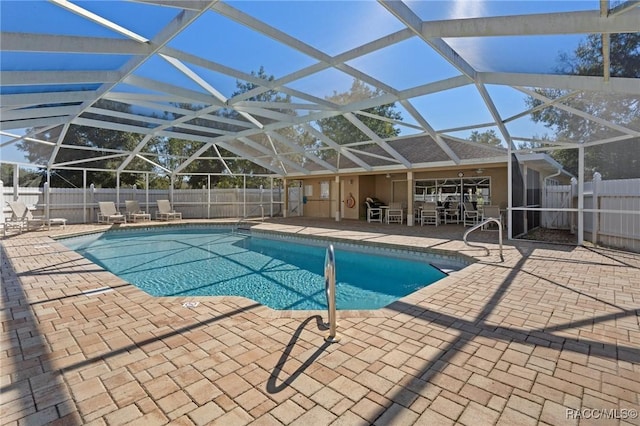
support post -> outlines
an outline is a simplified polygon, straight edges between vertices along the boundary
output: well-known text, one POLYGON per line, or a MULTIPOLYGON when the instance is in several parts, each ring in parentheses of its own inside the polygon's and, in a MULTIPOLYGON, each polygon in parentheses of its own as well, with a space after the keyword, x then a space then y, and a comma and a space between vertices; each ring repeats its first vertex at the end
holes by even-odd
POLYGON ((246 203, 247 195, 247 188, 246 175, 247 174, 243 175, 243 212, 242 217, 247 217, 247 207, 246 203))
POLYGON ((120 172, 118 171, 116 171, 116 208, 119 212, 120 206, 120 172))
POLYGON ((507 218, 507 238, 511 241, 513 238, 513 229, 512 231, 513 223, 512 217, 513 213, 513 175, 512 144, 507 142, 508 149, 508 153, 507 172, 508 187, 507 218))
POLYGON ((44 205, 44 212, 45 220, 48 222, 50 218, 50 188, 51 174, 51 170, 47 168, 46 175, 46 181, 43 187, 45 207, 44 205))
POLYGON ((600 218, 600 214, 599 210, 600 208, 599 195, 601 183, 602 178, 600 173, 596 172, 593 177, 592 184, 592 209, 594 210, 592 214, 592 243, 597 246, 598 242, 598 238, 600 218))
POLYGON ((85 225, 87 222, 87 170, 83 168, 83 216, 82 220, 85 225))
POLYGON ((2 180, 0 180, 0 223, 4 226, 5 221, 4 214, 5 203, 4 198, 4 184, 2 180))
POLYGON ((274 179, 271 175, 270 180, 270 187, 269 185, 270 191, 270 212, 269 217, 273 219, 274 213, 274 179))
POLYGON ((414 218, 415 220, 414 211, 414 195, 415 191, 414 186, 414 176, 412 171, 408 171, 407 174, 407 226, 414 226, 414 218))
MULTIPOLYGON (((206 211, 207 218, 208 220, 208 212, 209 206, 208 197, 207 193, 208 193, 207 189, 207 185, 202 185, 202 192, 203 190, 202 197, 202 203, 203 207, 206 211), (206 208, 205 206, 206 204, 206 208)), ((204 217, 204 212, 203 215, 204 217)))
POLYGON ((264 188, 262 184, 259 187, 260 192, 259 207, 260 205, 261 215, 261 221, 264 221, 264 213, 263 200, 264 188))
POLYGON ((207 219, 211 219, 211 175, 207 173, 207 219))
POLYGON ((95 217, 94 211, 95 207, 96 200, 95 199, 95 185, 92 183, 93 184, 90 184, 91 200, 92 204, 91 207, 91 220, 93 221, 95 217))
POLYGON ((44 197, 45 208, 44 206, 45 220, 48 222, 50 218, 50 190, 49 183, 50 182, 46 181, 43 187, 44 197))
POLYGON ((577 245, 584 245, 584 147, 581 143, 578 148, 579 155, 578 158, 578 216, 577 245))
POLYGON ((289 200, 288 185, 288 181, 285 177, 283 180, 284 193, 283 218, 287 218, 288 216, 289 200))
POLYGON ((145 201, 146 207, 145 212, 149 214, 151 214, 149 206, 149 174, 147 171, 145 174, 145 201))
POLYGON ((13 166, 13 201, 17 201, 19 198, 19 167, 16 163, 13 166))
POLYGON ((335 222, 339 222, 341 218, 341 214, 343 202, 343 196, 340 185, 340 178, 339 176, 335 176, 335 185, 334 183, 336 197, 335 212, 335 222))
POLYGON ((170 177, 169 198, 172 206, 174 205, 174 188, 175 176, 172 174, 170 177))
POLYGON ((525 210, 523 215, 524 229, 525 234, 529 233, 528 212, 529 214, 528 185, 528 168, 527 164, 523 162, 522 166, 523 184, 523 191, 524 205, 527 210, 525 210))

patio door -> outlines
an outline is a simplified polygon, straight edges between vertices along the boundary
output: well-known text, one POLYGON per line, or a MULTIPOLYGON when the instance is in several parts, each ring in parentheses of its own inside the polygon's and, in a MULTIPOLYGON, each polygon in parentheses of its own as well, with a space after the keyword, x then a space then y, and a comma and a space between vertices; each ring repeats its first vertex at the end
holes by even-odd
POLYGON ((288 188, 288 216, 303 216, 302 188, 303 187, 297 186, 293 186, 288 188))
POLYGON ((392 187, 391 202, 400 202, 403 206, 407 207, 408 197, 407 189, 408 181, 406 180, 394 180, 392 183, 392 187))
POLYGON ((461 180, 463 186, 461 192, 463 202, 471 202, 476 209, 478 205, 491 204, 491 181, 490 177, 476 177, 468 178, 466 177, 461 180))

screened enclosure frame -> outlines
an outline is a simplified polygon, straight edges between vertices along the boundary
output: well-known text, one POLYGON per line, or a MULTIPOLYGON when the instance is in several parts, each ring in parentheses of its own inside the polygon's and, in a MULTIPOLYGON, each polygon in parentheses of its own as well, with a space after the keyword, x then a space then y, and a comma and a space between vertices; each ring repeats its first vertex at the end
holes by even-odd
MULTIPOLYGON (((594 112, 575 108, 567 101, 586 95, 640 98, 640 78, 612 76, 611 35, 638 32, 640 10, 639 1, 601 2, 592 10, 562 10, 475 16, 430 16, 418 2, 389 1, 365 2, 392 30, 367 38, 355 32, 332 50, 246 4, 214 0, 109 2, 110 11, 64 0, 22 2, 3 1, 3 15, 20 14, 27 3, 34 14, 74 14, 77 24, 72 31, 54 27, 57 19, 48 19, 52 28, 24 30, 25 22, 20 25, 3 20, 0 49, 2 58, 0 86, 0 148, 6 152, 22 142, 30 142, 51 151, 47 156, 33 163, 0 159, 4 163, 47 169, 91 170, 91 162, 110 160, 116 173, 161 173, 175 179, 200 160, 229 175, 243 174, 235 168, 239 161, 249 161, 266 174, 285 179, 360 173, 410 172, 416 169, 474 164, 474 158, 461 158, 452 147, 453 141, 474 145, 459 134, 475 130, 494 129, 502 147, 495 153, 507 163, 509 180, 509 223, 513 211, 533 209, 512 205, 512 154, 571 148, 578 150, 578 208, 578 242, 582 244, 584 201, 584 148, 640 138, 640 131, 594 112), (575 75, 559 70, 514 70, 512 66, 484 64, 464 49, 464 42, 524 39, 596 34, 602 46, 602 71, 596 75, 575 75), (239 66, 237 60, 202 54, 180 41, 202 30, 208 19, 228 23, 233 30, 224 34, 230 40, 268 40, 291 55, 291 68, 267 79, 239 66), (385 54, 408 43, 427 52, 447 67, 447 73, 404 84, 395 84, 362 65, 367 59, 385 54), (546 108, 554 108, 607 131, 593 140, 548 140, 518 133, 518 121, 546 108), (474 94, 484 111, 485 120, 464 122, 451 126, 442 126, 424 106, 424 100, 460 92, 474 94), (82 146, 65 139, 73 125, 126 132, 140 136, 132 149, 111 148, 96 140, 92 146, 82 146), (327 73, 352 79, 369 88, 368 95, 341 100, 317 94, 310 81, 327 73), (402 154, 397 147, 407 135, 425 135, 425 148, 442 151, 447 160, 430 162, 417 155, 402 154), (339 117, 360 137, 352 141, 336 141, 322 131, 322 121, 339 117), (151 144, 155 139, 174 139, 192 142, 194 149, 182 154, 164 155, 153 151, 151 144), (494 88, 503 89, 537 101, 537 105, 505 111, 494 88), (381 136, 367 124, 370 120, 395 126, 403 133, 396 136, 381 136), (391 103, 402 109, 404 121, 372 113, 374 109, 391 103), (218 77, 243 83, 248 90, 237 94, 223 88, 218 77), (136 10, 149 11, 146 27, 122 18, 136 10), (150 66, 162 66, 176 78, 152 76, 147 71, 150 66), (63 159, 59 154, 69 149, 79 153, 76 159, 63 159), (80 61, 84 57, 105 58, 103 65, 91 67, 94 61, 80 61), (561 92, 560 97, 550 97, 536 89, 551 89, 561 92), (135 161, 146 163, 152 170, 133 170, 135 161), (516 143, 534 141, 538 146, 521 149, 516 143)), ((355 31, 362 31, 362 17, 350 16, 355 31)), ((251 51, 237 51, 236 57, 251 56, 251 51)), ((336 90, 329 85, 324 92, 328 94, 336 90)), ((313 16, 300 16, 300 20, 313 20, 313 16)), ((495 48, 486 55, 495 57, 495 48)))

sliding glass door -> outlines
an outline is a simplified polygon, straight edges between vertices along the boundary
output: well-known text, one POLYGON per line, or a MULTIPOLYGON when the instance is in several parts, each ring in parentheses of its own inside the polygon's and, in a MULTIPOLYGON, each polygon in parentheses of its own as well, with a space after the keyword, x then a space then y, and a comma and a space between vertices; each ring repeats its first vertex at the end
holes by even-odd
POLYGON ((472 202, 474 206, 487 204, 491 204, 491 177, 462 177, 460 178, 422 179, 415 181, 414 200, 416 203, 429 202, 436 202, 443 205, 453 202, 463 203, 464 201, 472 202))

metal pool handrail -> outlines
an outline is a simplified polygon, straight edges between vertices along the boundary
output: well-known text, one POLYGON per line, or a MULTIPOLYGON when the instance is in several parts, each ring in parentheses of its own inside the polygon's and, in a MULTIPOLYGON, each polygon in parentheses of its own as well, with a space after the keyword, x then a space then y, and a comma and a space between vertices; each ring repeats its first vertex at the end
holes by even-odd
POLYGON ((340 338, 336 331, 337 326, 336 313, 336 290, 335 267, 335 258, 333 245, 329 245, 326 251, 325 260, 324 277, 325 275, 325 287, 328 309, 328 322, 329 332, 325 337, 325 341, 332 343, 338 342, 340 338))
POLYGON ((477 224, 465 232, 463 236, 463 240, 466 245, 470 247, 482 248, 486 250, 486 253, 488 256, 490 252, 489 249, 483 246, 469 244, 467 240, 467 236, 472 232, 492 222, 498 224, 499 236, 499 243, 500 257, 501 261, 504 261, 503 254, 502 224, 500 220, 495 218, 488 218, 477 224))

